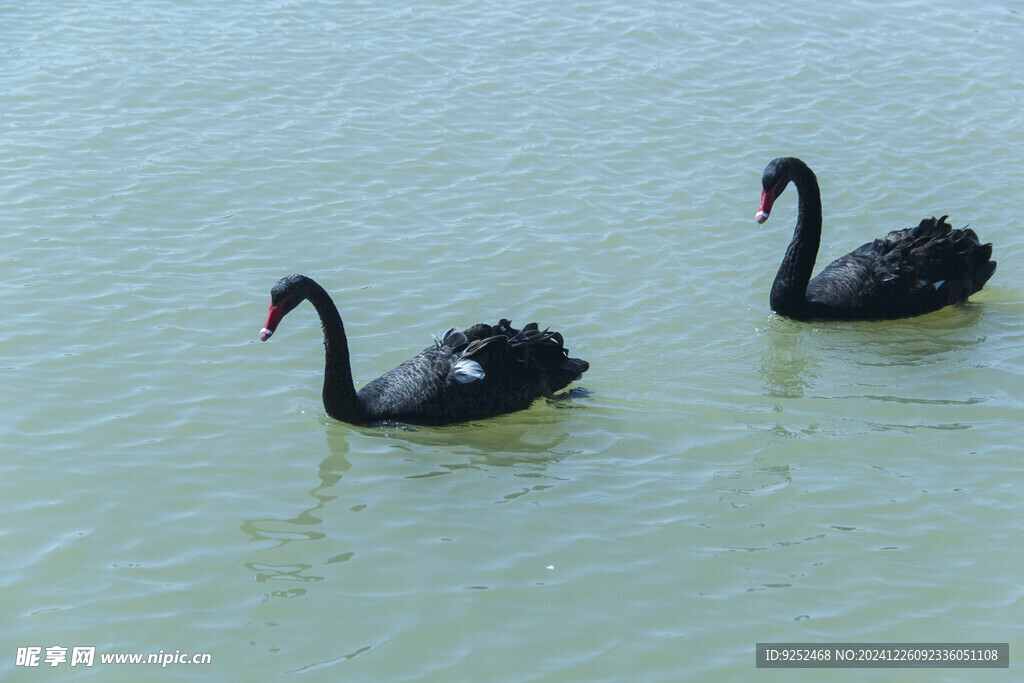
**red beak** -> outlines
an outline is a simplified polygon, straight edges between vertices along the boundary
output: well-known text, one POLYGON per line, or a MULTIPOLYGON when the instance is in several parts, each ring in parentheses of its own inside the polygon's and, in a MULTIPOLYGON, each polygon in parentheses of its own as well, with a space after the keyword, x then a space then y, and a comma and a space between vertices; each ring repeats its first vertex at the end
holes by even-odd
POLYGON ((260 332, 259 337, 261 341, 265 341, 272 336, 281 320, 285 314, 285 310, 281 307, 271 304, 269 310, 268 318, 264 327, 260 332))
POLYGON ((760 206, 755 218, 755 219, 758 224, 762 224, 768 219, 776 197, 775 191, 762 190, 760 206))

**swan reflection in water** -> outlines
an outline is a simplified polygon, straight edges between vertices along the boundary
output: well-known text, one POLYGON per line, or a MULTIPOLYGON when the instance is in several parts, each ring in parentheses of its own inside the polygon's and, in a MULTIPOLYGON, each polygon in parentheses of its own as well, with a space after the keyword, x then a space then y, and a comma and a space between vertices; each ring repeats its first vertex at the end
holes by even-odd
MULTIPOLYGON (((450 487, 461 486, 469 475, 476 482, 482 474, 488 484, 472 486, 478 494, 476 501, 448 497, 443 505, 464 508, 468 505, 505 505, 550 490, 565 480, 548 472, 548 466, 576 453, 565 446, 571 435, 554 413, 543 409, 496 418, 481 430, 477 424, 409 428, 402 425, 354 430, 323 415, 329 455, 320 462, 317 471, 318 484, 311 491, 302 486, 305 509, 291 517, 269 516, 242 520, 241 529, 251 543, 259 544, 251 560, 242 564, 258 581, 275 587, 263 599, 299 597, 307 592, 306 584, 326 579, 325 565, 347 562, 369 546, 366 528, 375 528, 374 515, 387 515, 383 501, 395 495, 409 500, 437 489, 436 478, 454 474, 450 487), (362 524, 337 526, 347 514, 365 514, 371 517, 362 524), (316 541, 285 551, 281 549, 298 541, 316 541), (352 458, 353 447, 358 451, 358 458, 352 458)), ((573 399, 563 396, 549 399, 557 408, 575 409, 573 399)))

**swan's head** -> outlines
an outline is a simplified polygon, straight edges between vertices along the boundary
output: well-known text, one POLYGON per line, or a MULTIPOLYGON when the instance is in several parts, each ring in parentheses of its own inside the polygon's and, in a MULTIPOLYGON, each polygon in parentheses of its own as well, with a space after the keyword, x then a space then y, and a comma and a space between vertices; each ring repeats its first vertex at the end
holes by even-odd
POLYGON ((261 330, 259 335, 260 341, 266 341, 272 336, 283 317, 306 299, 308 286, 311 281, 305 276, 296 274, 280 279, 271 290, 271 301, 268 318, 265 325, 261 330))
POLYGON ((773 159, 766 167, 762 176, 762 187, 761 202, 755 219, 758 224, 763 224, 769 217, 774 203, 792 179, 791 170, 791 158, 785 157, 773 159))

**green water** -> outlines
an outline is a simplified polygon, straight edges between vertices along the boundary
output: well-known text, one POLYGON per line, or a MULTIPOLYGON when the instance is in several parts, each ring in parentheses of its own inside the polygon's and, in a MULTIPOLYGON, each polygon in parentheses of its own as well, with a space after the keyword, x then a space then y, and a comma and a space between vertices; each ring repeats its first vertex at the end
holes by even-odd
POLYGON ((814 680, 1014 681, 1024 647, 1021 429, 1024 401, 1022 258, 1024 14, 1011 3, 849 3, 822 14, 818 3, 740 5, 669 2, 228 3, 144 2, 36 3, 0 10, 0 238, 5 297, 0 343, 1 672, 13 680, 177 680, 536 681, 792 680, 795 672, 754 669, 756 642, 1010 642, 1011 670, 817 671, 814 680), (359 386, 430 345, 432 334, 502 317, 553 327, 591 368, 569 396, 482 423, 410 430, 357 428, 329 420, 319 401, 324 358, 313 308, 296 309, 267 344, 257 341, 274 281, 296 271, 315 277, 334 297, 345 320, 359 386), (880 234, 942 213, 995 244, 996 276, 970 303, 916 319, 881 323, 799 324, 772 315, 767 295, 795 219, 795 195, 786 193, 764 227, 754 224, 763 165, 779 154, 803 157, 820 178, 826 221, 818 267, 880 234), (18 666, 18 648, 95 646, 95 666, 18 666), (211 653, 210 665, 104 666, 99 653, 211 653))

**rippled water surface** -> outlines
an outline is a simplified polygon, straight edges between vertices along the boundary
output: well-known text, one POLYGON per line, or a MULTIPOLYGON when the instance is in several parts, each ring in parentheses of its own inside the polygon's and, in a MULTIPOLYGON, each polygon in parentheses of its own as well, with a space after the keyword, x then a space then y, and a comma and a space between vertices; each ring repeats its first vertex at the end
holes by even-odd
MULTIPOLYGON (((58 668, 45 679, 457 681, 791 680, 794 672, 754 669, 755 642, 1010 642, 1010 671, 930 671, 904 679, 1001 681, 1018 679, 1024 650, 1021 429, 1024 401, 1024 200, 1024 16, 1014 3, 850 2, 822 12, 820 3, 616 2, 107 2, 12 3, 0 11, 0 240, 5 293, 0 355, 2 593, 0 671, 20 678, 19 647, 94 646, 97 652, 211 653, 209 666, 58 668), (275 280, 294 271, 315 277, 336 298, 348 331, 359 386, 431 344, 431 334, 501 317, 553 326, 592 368, 568 395, 483 423, 413 430, 356 428, 328 419, 319 400, 324 353, 313 307, 296 309, 267 344, 257 342, 275 280), (883 323, 799 324, 772 315, 767 295, 796 213, 795 194, 783 195, 765 226, 754 224, 763 165, 782 154, 802 157, 819 174, 826 220, 818 266, 883 233, 942 213, 994 244, 999 271, 970 303, 916 319, 883 323)), ((817 671, 815 680, 882 679, 864 671, 817 671)))

